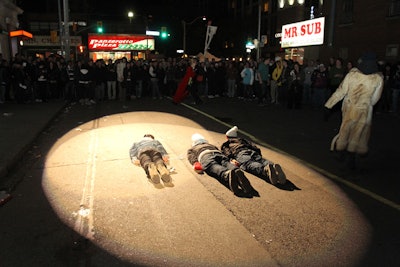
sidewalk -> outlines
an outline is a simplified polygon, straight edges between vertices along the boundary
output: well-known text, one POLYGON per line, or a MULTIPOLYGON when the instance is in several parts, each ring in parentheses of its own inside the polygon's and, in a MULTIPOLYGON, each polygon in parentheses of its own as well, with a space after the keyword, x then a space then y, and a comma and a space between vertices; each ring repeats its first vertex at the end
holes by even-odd
POLYGON ((12 169, 29 149, 33 142, 37 137, 49 124, 65 106, 63 99, 46 103, 35 103, 25 104, 7 103, 0 105, 0 133, 1 137, 0 142, 0 191, 3 190, 9 191, 13 188, 7 188, 5 179, 10 169, 12 169))

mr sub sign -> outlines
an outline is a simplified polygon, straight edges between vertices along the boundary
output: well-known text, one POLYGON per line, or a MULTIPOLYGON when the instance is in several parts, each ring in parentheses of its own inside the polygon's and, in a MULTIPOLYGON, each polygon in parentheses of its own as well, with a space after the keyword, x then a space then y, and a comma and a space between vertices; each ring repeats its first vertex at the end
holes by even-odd
POLYGON ((281 47, 283 48, 296 47, 300 47, 314 45, 319 45, 323 44, 324 40, 324 35, 325 17, 315 19, 284 25, 282 26, 281 47))

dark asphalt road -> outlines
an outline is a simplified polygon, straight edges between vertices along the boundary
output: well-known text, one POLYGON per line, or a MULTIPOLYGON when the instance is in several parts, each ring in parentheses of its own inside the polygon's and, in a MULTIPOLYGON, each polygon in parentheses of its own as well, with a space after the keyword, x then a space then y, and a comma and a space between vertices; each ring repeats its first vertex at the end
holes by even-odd
MULTIPOLYGON (((40 147, 34 148, 24 162, 24 167, 9 175, 8 179, 20 180, 21 175, 28 179, 22 190, 26 195, 35 193, 29 187, 29 175, 25 172, 34 171, 40 172, 41 157, 55 140, 77 126, 75 122, 83 123, 112 114, 134 111, 154 111, 167 112, 191 119, 209 131, 223 133, 232 125, 237 125, 242 135, 250 138, 261 145, 282 154, 294 157, 298 162, 319 172, 338 185, 341 189, 355 204, 369 223, 373 234, 368 252, 358 266, 398 266, 400 262, 398 252, 400 248, 400 233, 398 229, 400 222, 400 198, 397 165, 400 160, 400 129, 399 118, 387 113, 374 115, 370 151, 368 156, 359 160, 357 172, 346 170, 341 162, 337 161, 334 155, 329 149, 331 139, 337 132, 340 122, 340 113, 335 113, 328 121, 324 121, 321 112, 307 108, 299 110, 289 110, 278 106, 268 107, 258 106, 254 103, 236 99, 217 98, 209 99, 201 106, 185 105, 174 106, 168 101, 151 101, 104 104, 92 108, 86 113, 69 112, 67 108, 50 126, 36 143, 40 147)), ((75 264, 88 264, 88 253, 95 253, 102 255, 104 262, 117 266, 127 266, 120 261, 95 247, 91 246, 88 252, 88 247, 76 237, 72 231, 66 229, 63 233, 70 236, 55 236, 52 240, 56 243, 58 238, 76 241, 77 250, 56 251, 59 258, 70 256, 76 259, 75 264)), ((46 206, 43 212, 54 218, 52 211, 45 199, 41 196, 39 203, 32 203, 33 206, 46 206)), ((3 237, 10 237, 9 230, 18 231, 18 225, 3 230, 3 237)), ((15 211, 16 218, 31 207, 21 207, 20 211, 15 211)), ((34 219, 35 229, 40 229, 41 222, 34 219)), ((37 247, 38 259, 45 256, 37 247)), ((63 224, 53 223, 59 228, 64 228, 63 224)), ((36 235, 38 239, 42 238, 39 231, 36 235)), ((19 241, 14 243, 15 251, 19 241)), ((344 262, 340 266, 348 266, 344 262)), ((66 248, 72 244, 65 244, 66 248)), ((16 235, 19 239, 24 238, 16 235)))

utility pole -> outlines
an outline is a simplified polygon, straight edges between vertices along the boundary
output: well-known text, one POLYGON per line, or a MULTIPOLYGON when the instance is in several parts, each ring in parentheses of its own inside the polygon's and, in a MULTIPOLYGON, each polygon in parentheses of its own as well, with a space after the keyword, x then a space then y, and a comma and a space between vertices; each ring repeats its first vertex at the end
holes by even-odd
POLYGON ((65 52, 64 43, 64 32, 62 22, 61 4, 60 1, 62 0, 58 0, 58 7, 59 25, 59 39, 61 51, 61 52, 63 56, 65 52))
POLYGON ((69 7, 68 0, 64 0, 64 30, 65 36, 64 34, 65 46, 65 53, 64 57, 66 60, 70 60, 70 42, 69 23, 69 7))
POLYGON ((261 0, 259 0, 258 9, 258 34, 257 38, 258 42, 257 47, 257 53, 256 57, 257 61, 259 60, 260 56, 260 48, 261 32, 261 0))

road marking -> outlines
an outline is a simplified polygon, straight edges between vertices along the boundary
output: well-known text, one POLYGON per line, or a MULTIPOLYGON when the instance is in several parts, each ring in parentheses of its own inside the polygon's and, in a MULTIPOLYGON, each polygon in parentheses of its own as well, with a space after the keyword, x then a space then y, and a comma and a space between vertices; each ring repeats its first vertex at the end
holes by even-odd
POLYGON ((98 146, 98 136, 96 127, 90 131, 90 141, 88 147, 88 157, 86 165, 86 169, 84 185, 82 189, 82 195, 80 203, 80 207, 78 211, 74 229, 83 236, 90 240, 94 239, 94 218, 93 214, 94 198, 94 189, 96 173, 96 154, 98 146))
MULTIPOLYGON (((262 145, 267 148, 295 159, 299 161, 303 164, 312 169, 315 170, 331 179, 341 183, 353 189, 370 197, 383 204, 399 211, 400 211, 400 205, 368 190, 351 182, 333 174, 300 159, 277 148, 265 143, 249 133, 246 132, 239 129, 238 131, 253 141, 262 145)), ((202 111, 184 103, 180 104, 184 106, 211 119, 219 123, 228 127, 228 128, 232 128, 234 125, 229 124, 218 119, 209 114, 202 111)))

